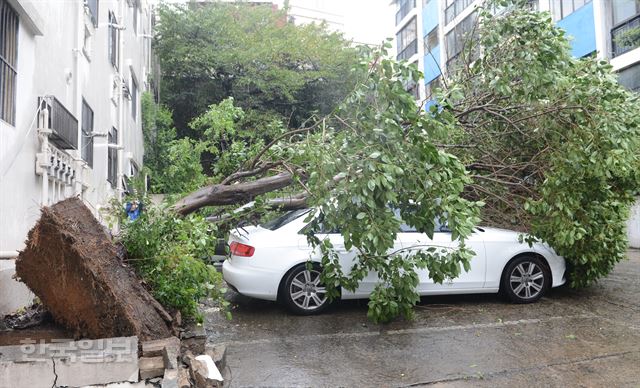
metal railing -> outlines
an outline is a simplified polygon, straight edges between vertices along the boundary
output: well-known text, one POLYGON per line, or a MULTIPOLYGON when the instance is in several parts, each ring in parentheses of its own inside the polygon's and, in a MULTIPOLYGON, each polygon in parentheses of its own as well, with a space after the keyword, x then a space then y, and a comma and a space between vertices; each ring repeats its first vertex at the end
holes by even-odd
POLYGON ((52 96, 46 97, 38 97, 38 107, 42 107, 43 99, 49 111, 49 120, 48 125, 52 132, 50 139, 52 143, 62 149, 78 149, 78 120, 66 109, 62 103, 52 96))
POLYGON ((397 60, 409 59, 411 56, 417 53, 417 38, 416 38, 403 49, 397 56, 397 60))
POLYGON ((399 9, 396 14, 396 25, 398 25, 403 18, 414 8, 415 8, 416 4, 415 0, 410 0, 404 2, 399 9))
POLYGON ((612 48, 612 56, 615 57, 623 54, 635 48, 640 47, 640 14, 635 16, 612 28, 611 32, 612 48))

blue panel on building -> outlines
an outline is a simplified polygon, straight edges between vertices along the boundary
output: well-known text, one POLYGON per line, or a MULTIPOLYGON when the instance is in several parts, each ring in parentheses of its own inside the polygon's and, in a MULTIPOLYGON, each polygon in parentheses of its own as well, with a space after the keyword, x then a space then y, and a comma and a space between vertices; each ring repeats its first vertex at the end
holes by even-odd
POLYGON ((595 25, 593 9, 593 2, 589 3, 563 19, 557 22, 557 25, 566 31, 567 37, 569 37, 572 50, 573 57, 582 57, 595 51, 596 50, 595 29, 595 25))
POLYGON ((438 0, 432 0, 425 4, 422 10, 423 32, 423 36, 425 36, 438 25, 438 0))
POLYGON ((440 67, 440 49, 439 45, 432 49, 430 53, 426 53, 424 57, 424 78, 426 84, 430 82, 441 74, 440 67))

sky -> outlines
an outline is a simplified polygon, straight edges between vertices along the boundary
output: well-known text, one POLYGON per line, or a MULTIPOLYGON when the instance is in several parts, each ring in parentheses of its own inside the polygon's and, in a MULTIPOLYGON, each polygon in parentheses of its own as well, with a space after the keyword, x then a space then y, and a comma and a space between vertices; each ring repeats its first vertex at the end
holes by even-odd
MULTIPOLYGON (((339 29, 343 31, 346 37, 357 43, 378 44, 388 37, 393 37, 395 7, 390 0, 289 0, 293 14, 300 14, 299 19, 319 17, 323 15, 328 19, 332 19, 341 25, 339 29)), ((285 0, 274 0, 273 2, 281 6, 285 0)))
MULTIPOLYGON (((352 39, 355 43, 380 44, 386 37, 393 37, 395 17, 395 6, 392 0, 289 0, 296 21, 309 21, 323 19, 329 19, 329 25, 345 33, 346 39, 352 39)), ((281 8, 286 0, 269 0, 281 8)), ((190 0, 161 0, 165 2, 180 3, 186 3, 190 0)), ((218 0, 228 2, 234 0, 218 0)), ((252 0, 239 0, 243 2, 252 0)))

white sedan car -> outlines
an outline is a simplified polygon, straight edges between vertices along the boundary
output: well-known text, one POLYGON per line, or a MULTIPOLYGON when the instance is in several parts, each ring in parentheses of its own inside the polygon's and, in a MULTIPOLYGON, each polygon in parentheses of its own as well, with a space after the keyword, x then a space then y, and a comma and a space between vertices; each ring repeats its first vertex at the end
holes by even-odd
MULTIPOLYGON (((255 298, 282 302, 294 313, 307 315, 321 312, 328 304, 325 289, 320 280, 320 254, 309 246, 302 230, 306 226, 305 217, 310 209, 292 211, 264 225, 236 229, 231 235, 229 242, 231 255, 223 264, 223 276, 229 286, 241 294, 255 298), (315 263, 310 271, 306 264, 309 259, 315 263)), ((550 287, 556 287, 565 283, 565 260, 546 245, 537 243, 532 246, 518 241, 518 232, 491 228, 478 228, 467 240, 467 244, 476 254, 470 262, 471 267, 468 272, 462 271, 458 278, 437 285, 430 279, 426 270, 419 270, 419 283, 417 291, 421 295, 492 293, 502 292, 515 303, 529 303, 539 300, 550 287)), ((432 240, 425 234, 419 233, 404 224, 395 241, 394 250, 403 249, 430 244, 455 248, 457 241, 451 241, 451 233, 444 227, 437 228, 432 240)), ((334 248, 339 254, 342 268, 346 273, 353 266, 356 252, 345 250, 342 237, 339 233, 327 233, 317 237, 330 239, 334 248)), ((355 292, 341 289, 341 299, 368 298, 379 280, 375 273, 371 273, 363 279, 355 292)))

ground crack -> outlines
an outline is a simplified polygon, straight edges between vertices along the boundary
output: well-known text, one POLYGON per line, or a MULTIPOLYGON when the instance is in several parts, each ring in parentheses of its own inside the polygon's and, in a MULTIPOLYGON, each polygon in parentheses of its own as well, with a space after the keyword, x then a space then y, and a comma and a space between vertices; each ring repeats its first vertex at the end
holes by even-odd
POLYGON ((55 358, 52 357, 53 369, 53 373, 55 377, 54 381, 52 385, 52 388, 56 388, 57 386, 58 374, 57 376, 56 367, 55 358))

